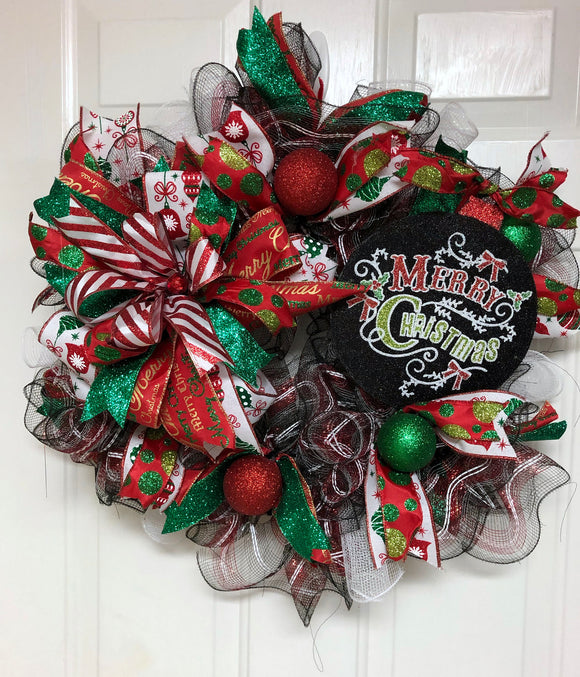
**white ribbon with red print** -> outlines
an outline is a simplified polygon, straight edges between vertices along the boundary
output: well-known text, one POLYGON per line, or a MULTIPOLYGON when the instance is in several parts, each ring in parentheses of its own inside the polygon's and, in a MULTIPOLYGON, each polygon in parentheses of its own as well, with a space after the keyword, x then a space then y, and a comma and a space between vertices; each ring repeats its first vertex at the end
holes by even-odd
MULTIPOLYGON (((378 194, 371 199, 363 199, 354 192, 346 199, 324 216, 322 220, 330 220, 371 207, 400 191, 408 185, 393 174, 407 162, 403 153, 408 144, 408 139, 403 135, 393 134, 390 143, 391 159, 389 163, 375 174, 373 179, 379 183, 378 194)), ((345 146, 335 164, 338 169, 342 158, 349 148, 374 135, 384 134, 389 131, 396 130, 395 126, 381 121, 364 129, 345 146)), ((403 127, 402 123, 397 123, 397 127, 403 127)))
POLYGON ((272 145, 266 133, 252 116, 236 104, 232 104, 228 117, 223 125, 218 129, 213 131, 211 135, 228 143, 242 156, 265 176, 273 172, 275 157, 272 145))
MULTIPOLYGON (((261 454, 261 445, 249 420, 256 424, 276 396, 276 392, 270 382, 262 373, 258 371, 258 387, 254 388, 226 368, 224 364, 219 364, 217 378, 212 378, 212 384, 221 399, 222 406, 228 414, 228 418, 234 430, 236 438, 243 443, 244 448, 250 447, 261 454), (241 400, 239 392, 242 388, 249 398, 249 402, 245 405, 241 400)), ((204 443, 204 449, 208 455, 217 460, 220 455, 231 452, 223 447, 204 443)))
POLYGON ((101 116, 85 107, 80 108, 80 131, 84 142, 96 159, 106 159, 114 146, 121 147, 125 145, 131 147, 138 144, 138 136, 137 131, 140 126, 139 119, 139 106, 134 110, 130 110, 114 120, 101 116))
MULTIPOLYGON (((186 172, 179 170, 149 172, 144 175, 143 188, 145 196, 147 211, 152 214, 159 214, 163 222, 164 227, 175 247, 180 251, 187 247, 190 228, 190 219, 193 209, 196 205, 199 188, 195 189, 192 184, 201 185, 203 178, 201 172, 186 172), (167 208, 163 196, 166 192, 170 193, 167 208)), ((209 183, 206 178, 205 183, 209 183)))

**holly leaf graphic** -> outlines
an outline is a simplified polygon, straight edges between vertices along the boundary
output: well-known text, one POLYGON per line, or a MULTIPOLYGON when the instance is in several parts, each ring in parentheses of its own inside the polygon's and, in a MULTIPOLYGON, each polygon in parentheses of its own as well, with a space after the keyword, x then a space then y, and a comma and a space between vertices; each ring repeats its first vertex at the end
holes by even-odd
POLYGON ((65 315, 59 319, 59 327, 56 338, 57 340, 64 331, 74 330, 75 329, 83 326, 83 322, 74 316, 65 315))

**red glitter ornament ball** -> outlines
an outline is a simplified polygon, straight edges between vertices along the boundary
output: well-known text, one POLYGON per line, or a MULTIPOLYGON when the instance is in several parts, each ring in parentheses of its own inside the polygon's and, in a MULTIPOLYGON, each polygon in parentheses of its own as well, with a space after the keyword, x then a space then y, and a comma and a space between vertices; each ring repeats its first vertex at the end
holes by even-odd
POLYGON ((280 500, 282 493, 282 479, 280 471, 275 461, 259 456, 252 455, 240 458, 234 461, 225 473, 223 484, 223 488, 226 500, 233 509, 244 515, 260 515, 265 513, 276 506, 280 500))
POLYGON ((287 155, 280 163, 275 173, 274 180, 274 190, 280 204, 286 212, 295 215, 309 216, 317 214, 328 207, 336 193, 338 182, 338 176, 337 171, 331 159, 319 150, 312 148, 305 148, 296 150, 287 155))

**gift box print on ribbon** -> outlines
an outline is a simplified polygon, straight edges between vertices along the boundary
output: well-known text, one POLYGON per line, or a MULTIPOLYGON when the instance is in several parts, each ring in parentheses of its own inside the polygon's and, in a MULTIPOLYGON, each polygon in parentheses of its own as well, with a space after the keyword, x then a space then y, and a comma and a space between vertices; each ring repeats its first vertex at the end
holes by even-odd
POLYGON ((203 65, 194 76, 191 99, 192 118, 171 136, 142 127, 138 106, 113 121, 85 108, 64 143, 60 172, 47 196, 37 199, 29 225, 34 270, 48 282, 34 304, 53 307, 38 337, 53 358, 27 387, 26 426, 41 442, 95 468, 97 497, 105 504, 121 503, 143 511, 149 530, 180 533, 198 546, 198 562, 205 580, 219 591, 271 586, 289 592, 302 620, 307 625, 324 589, 340 593, 346 604, 380 598, 397 583, 410 556, 436 566, 464 552, 489 562, 514 562, 531 553, 540 535, 538 507, 544 496, 569 480, 566 470, 527 443, 561 437, 567 426, 540 390, 529 385, 556 373, 549 359, 530 349, 531 336, 552 338, 575 333, 580 325, 579 271, 570 249, 579 212, 556 195, 567 173, 551 166, 540 141, 531 150, 522 176, 513 184, 497 170, 477 166, 450 133, 443 142, 438 133, 440 114, 431 109, 425 87, 371 89, 360 85, 349 102, 336 107, 325 101, 324 63, 304 29, 275 15, 266 22, 256 9, 251 29, 239 33, 237 74, 216 63, 203 65))

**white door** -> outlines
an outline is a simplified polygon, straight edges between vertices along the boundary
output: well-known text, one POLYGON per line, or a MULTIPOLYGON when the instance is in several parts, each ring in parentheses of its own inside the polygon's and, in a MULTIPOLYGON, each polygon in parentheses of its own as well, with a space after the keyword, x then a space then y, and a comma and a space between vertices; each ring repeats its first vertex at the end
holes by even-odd
MULTIPOLYGON (((30 303, 42 285, 25 264, 31 256, 26 234, 27 216, 33 200, 48 191, 57 166, 62 137, 76 119, 80 102, 112 118, 140 99, 145 122, 153 120, 160 103, 186 97, 190 69, 210 60, 234 65, 237 28, 250 24, 250 0, 185 1, 31 0, 27 3, 3 0, 0 45, 4 94, 2 105, 2 334, 4 361, 2 398, 4 538, 0 560, 2 625, 0 640, 1 675, 91 677, 182 675, 224 676, 317 675, 322 668, 331 677, 379 675, 519 675, 542 677, 579 674, 580 577, 575 573, 580 552, 580 510, 569 486, 547 498, 542 510, 543 539, 528 561, 509 566, 488 565, 466 557, 446 562, 440 572, 412 560, 397 588, 383 602, 346 610, 337 596, 324 596, 308 630, 302 627, 289 598, 272 591, 243 594, 214 593, 200 578, 192 545, 184 539, 168 547, 149 540, 142 530, 140 515, 127 509, 99 506, 93 491, 93 472, 39 446, 22 426, 24 399, 18 394, 32 373, 20 360, 22 327, 41 324, 41 316, 30 317, 30 303)), ((469 155, 481 165, 499 166, 514 180, 519 176, 529 149, 548 128, 553 132, 544 145, 555 166, 568 167, 571 175, 559 194, 572 204, 580 205, 580 142, 578 110, 579 10, 577 0, 489 2, 484 5, 468 0, 361 0, 352 3, 345 0, 264 0, 259 4, 265 17, 281 9, 286 19, 327 34, 331 59, 329 101, 345 102, 357 80, 413 80, 418 73, 430 75, 441 97, 458 96, 481 132, 469 155), (509 59, 511 78, 499 83, 492 66, 509 59), (469 70, 474 61, 488 66, 487 70, 469 70)), ((565 388, 557 405, 571 426, 563 441, 547 447, 577 482, 580 470, 573 453, 580 367, 574 339, 545 344, 564 371, 565 388)))

